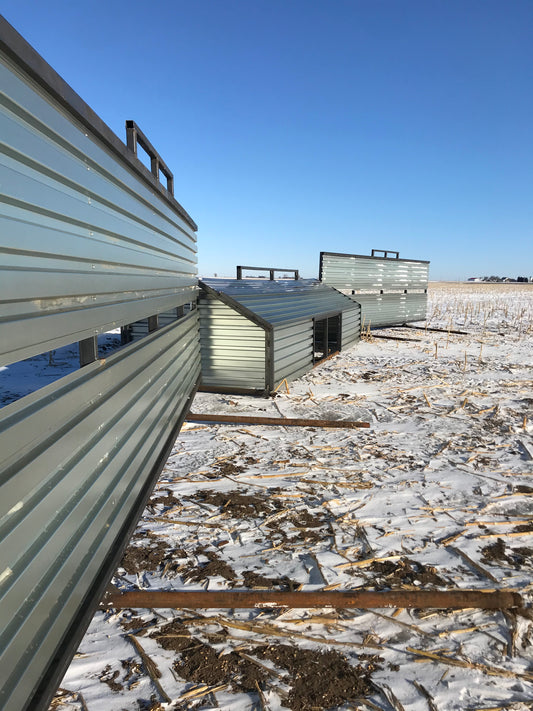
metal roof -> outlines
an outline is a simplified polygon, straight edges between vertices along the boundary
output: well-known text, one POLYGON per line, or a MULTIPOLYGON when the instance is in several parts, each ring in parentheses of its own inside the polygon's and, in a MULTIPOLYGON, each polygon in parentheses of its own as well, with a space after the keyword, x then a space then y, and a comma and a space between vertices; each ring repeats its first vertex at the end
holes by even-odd
POLYGON ((258 317, 257 322, 262 322, 264 326, 274 326, 353 309, 358 307, 353 301, 333 288, 314 279, 300 280, 279 280, 273 281, 258 279, 231 280, 219 279, 204 279, 199 284, 208 292, 219 296, 227 303, 234 306, 245 315, 258 317))

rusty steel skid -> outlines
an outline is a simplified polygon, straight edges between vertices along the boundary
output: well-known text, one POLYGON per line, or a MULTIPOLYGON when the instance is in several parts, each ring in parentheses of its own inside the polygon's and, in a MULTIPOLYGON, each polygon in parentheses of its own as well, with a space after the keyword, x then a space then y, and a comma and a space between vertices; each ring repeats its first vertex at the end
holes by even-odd
POLYGON ((403 324, 401 327, 422 331, 429 331, 434 332, 447 333, 457 335, 473 335, 470 333, 465 331, 452 329, 440 328, 425 326, 417 326, 410 324, 403 324))
POLYGON ((138 590, 121 593, 114 590, 106 592, 101 603, 101 608, 190 608, 246 608, 287 606, 291 608, 312 608, 323 607, 368 609, 389 607, 410 608, 462 609, 467 608, 524 610, 524 603, 521 595, 515 591, 505 590, 455 590, 435 590, 339 591, 292 592, 260 590, 244 591, 155 591, 138 590))
POLYGON ((359 428, 369 428, 371 423, 356 421, 334 420, 304 419, 300 418, 278 418, 234 415, 223 415, 197 414, 189 412, 186 418, 186 422, 204 422, 236 424, 279 426, 319 427, 328 428, 346 428, 350 429, 359 428))
POLYGON ((391 340, 401 341, 414 342, 422 342, 422 339, 417 338, 413 338, 398 336, 386 335, 382 334, 378 334, 371 330, 370 334, 372 338, 391 340))

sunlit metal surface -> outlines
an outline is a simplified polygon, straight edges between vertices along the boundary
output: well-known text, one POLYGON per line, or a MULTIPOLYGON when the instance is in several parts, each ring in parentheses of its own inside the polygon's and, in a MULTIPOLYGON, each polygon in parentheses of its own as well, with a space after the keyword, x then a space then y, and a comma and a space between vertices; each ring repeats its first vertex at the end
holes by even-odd
MULTIPOLYGON (((12 34, 6 22, 0 23, 0 36, 8 39, 0 45, 0 135, 2 143, 0 154, 1 188, 0 241, 0 366, 101 333, 196 298, 196 246, 195 225, 169 193, 156 192, 149 178, 143 179, 121 155, 113 152, 100 136, 93 133, 59 103, 51 101, 48 89, 31 80, 7 51, 12 34)), ((126 147, 107 129, 125 153, 126 147)), ((143 169, 142 162, 132 158, 143 169)))
POLYGON ((203 288, 200 298, 200 321, 202 360, 202 384, 210 386, 245 388, 268 391, 273 389, 284 379, 291 380, 306 373, 314 365, 313 332, 314 320, 341 313, 341 347, 345 349, 356 343, 360 336, 360 307, 353 300, 334 289, 315 280, 288 280, 270 281, 259 279, 237 280, 207 279, 200 283, 203 288))
POLYGON ((98 361, 96 349, 85 348, 84 367, 0 409, 0 651, 0 709, 44 711, 89 622, 171 448, 198 384, 200 372, 198 312, 181 315, 181 305, 194 301, 196 294, 196 226, 187 213, 94 113, 2 18, 0 18, 0 183, 3 193, 0 202, 0 366, 79 340, 93 347, 96 334, 167 311, 177 316, 164 327, 98 361))
POLYGON ((322 282, 342 291, 361 304, 363 328, 370 324, 376 327, 406 323, 425 319, 427 311, 427 295, 429 268, 429 262, 420 260, 411 260, 322 252, 320 256, 320 275, 322 282))

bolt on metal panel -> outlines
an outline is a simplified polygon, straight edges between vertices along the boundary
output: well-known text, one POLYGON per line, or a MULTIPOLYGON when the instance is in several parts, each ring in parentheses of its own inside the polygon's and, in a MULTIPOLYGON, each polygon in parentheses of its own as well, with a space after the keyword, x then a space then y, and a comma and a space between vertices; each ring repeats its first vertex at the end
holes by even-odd
POLYGON ((356 302, 359 308, 355 310, 344 312, 342 322, 342 349, 344 350, 356 344, 360 340, 361 324, 361 310, 360 305, 356 302))

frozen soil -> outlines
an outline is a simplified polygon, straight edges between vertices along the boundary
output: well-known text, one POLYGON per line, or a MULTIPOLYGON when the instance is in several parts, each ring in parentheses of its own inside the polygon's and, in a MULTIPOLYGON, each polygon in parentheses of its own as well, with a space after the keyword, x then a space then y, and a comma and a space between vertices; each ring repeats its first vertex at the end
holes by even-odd
MULTIPOLYGON (((193 406, 195 412, 370 421, 368 430, 185 424, 113 581, 120 590, 335 590, 506 589, 518 591, 530 605, 533 563, 533 286, 431 284, 427 325, 382 330, 378 335, 411 339, 364 338, 358 346, 324 363, 270 399, 198 393, 193 406)), ((173 709, 279 710, 364 709, 431 711, 533 708, 532 619, 510 611, 414 609, 292 609, 277 607, 248 610, 186 609, 103 611, 96 613, 53 703, 55 709, 102 711, 173 709)))

